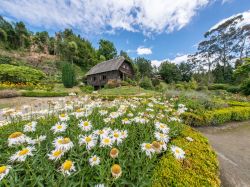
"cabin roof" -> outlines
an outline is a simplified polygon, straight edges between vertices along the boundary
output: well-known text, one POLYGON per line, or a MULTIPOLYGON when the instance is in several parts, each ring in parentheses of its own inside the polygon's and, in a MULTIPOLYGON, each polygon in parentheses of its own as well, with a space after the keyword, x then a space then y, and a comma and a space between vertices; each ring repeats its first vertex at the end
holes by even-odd
POLYGON ((121 56, 117 58, 116 58, 106 61, 100 63, 91 68, 86 74, 86 76, 100 73, 116 70, 118 70, 122 64, 125 60, 125 58, 121 56))

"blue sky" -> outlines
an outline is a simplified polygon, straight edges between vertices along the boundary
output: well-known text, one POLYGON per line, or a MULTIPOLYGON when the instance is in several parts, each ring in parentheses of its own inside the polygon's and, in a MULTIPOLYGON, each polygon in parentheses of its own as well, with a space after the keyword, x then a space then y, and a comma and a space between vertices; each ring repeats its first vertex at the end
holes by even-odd
POLYGON ((169 59, 173 60, 185 58, 185 55, 195 52, 197 43, 202 40, 204 33, 221 20, 236 14, 250 10, 250 0, 153 0, 59 0, 0 0, 0 14, 6 18, 15 21, 21 21, 25 22, 30 30, 37 31, 47 30, 52 35, 57 31, 67 28, 71 28, 78 33, 92 42, 95 47, 98 47, 98 39, 103 38, 113 41, 119 52, 122 49, 128 52, 130 56, 134 58, 140 56, 146 57, 154 62, 154 64, 158 64, 165 59, 169 59))

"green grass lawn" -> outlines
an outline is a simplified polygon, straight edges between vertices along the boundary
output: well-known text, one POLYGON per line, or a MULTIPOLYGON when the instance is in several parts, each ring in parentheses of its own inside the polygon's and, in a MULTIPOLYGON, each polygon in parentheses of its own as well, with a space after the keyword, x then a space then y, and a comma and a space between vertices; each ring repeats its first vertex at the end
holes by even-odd
POLYGON ((151 90, 146 90, 142 88, 138 87, 130 86, 124 86, 120 87, 111 89, 102 89, 97 92, 101 95, 112 95, 117 96, 122 95, 120 96, 137 95, 153 95, 158 94, 158 92, 151 90))

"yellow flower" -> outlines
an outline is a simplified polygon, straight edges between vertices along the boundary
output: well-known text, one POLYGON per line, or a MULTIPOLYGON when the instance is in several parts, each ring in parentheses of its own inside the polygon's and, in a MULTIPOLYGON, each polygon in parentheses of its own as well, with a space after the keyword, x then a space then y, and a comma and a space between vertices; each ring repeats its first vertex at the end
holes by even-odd
POLYGON ((116 178, 120 177, 122 173, 122 170, 120 166, 121 165, 115 164, 111 167, 111 172, 113 177, 116 178))

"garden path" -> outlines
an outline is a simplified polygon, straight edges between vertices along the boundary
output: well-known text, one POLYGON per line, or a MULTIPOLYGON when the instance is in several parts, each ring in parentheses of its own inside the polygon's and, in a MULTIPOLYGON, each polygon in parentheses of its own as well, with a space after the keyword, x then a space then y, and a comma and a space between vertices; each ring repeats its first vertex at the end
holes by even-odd
POLYGON ((245 122, 237 122, 226 124, 222 126, 218 127, 206 127, 196 128, 200 131, 207 137, 210 143, 213 147, 217 153, 220 165, 220 175, 223 187, 250 187, 250 120, 245 122))

